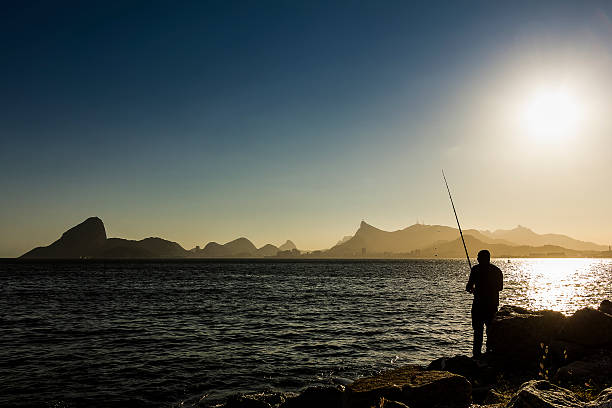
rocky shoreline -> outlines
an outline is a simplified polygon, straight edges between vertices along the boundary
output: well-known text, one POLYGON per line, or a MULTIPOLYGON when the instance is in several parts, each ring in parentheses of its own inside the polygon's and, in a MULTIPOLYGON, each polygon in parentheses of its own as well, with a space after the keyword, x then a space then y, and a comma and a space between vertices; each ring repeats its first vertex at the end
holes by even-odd
POLYGON ((376 376, 358 379, 347 385, 310 387, 299 393, 276 393, 238 394, 229 398, 216 408, 475 408, 479 407, 500 408, 612 408, 612 302, 604 300, 598 309, 584 308, 569 316, 553 311, 532 311, 514 306, 502 306, 488 331, 488 351, 482 358, 474 359, 464 356, 444 357, 434 360, 427 367, 411 365, 383 372, 376 376))

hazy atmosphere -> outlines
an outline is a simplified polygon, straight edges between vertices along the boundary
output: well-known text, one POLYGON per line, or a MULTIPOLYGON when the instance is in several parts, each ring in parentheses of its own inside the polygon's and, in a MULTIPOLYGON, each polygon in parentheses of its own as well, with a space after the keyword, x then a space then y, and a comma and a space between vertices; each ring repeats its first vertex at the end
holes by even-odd
POLYGON ((136 239, 157 235, 189 247, 246 236, 258 246, 268 243, 279 245, 290 238, 301 249, 322 249, 355 232, 361 220, 388 231, 405 228, 418 220, 429 224, 456 225, 440 173, 445 169, 464 228, 509 229, 521 223, 539 233, 560 233, 605 245, 612 241, 611 183, 612 165, 612 7, 609 2, 490 2, 426 6, 399 2, 300 2, 227 3, 223 2, 144 3, 18 2, 0 6, 0 41, 3 58, 0 67, 0 257, 13 257, 57 239, 63 231, 94 215, 105 220, 108 236, 136 239))
POLYGON ((0 407, 111 408, 610 408, 612 392, 612 1, 472 1, 432 2, 357 0, 205 1, 22 1, 0 4, 0 377, 0 407))

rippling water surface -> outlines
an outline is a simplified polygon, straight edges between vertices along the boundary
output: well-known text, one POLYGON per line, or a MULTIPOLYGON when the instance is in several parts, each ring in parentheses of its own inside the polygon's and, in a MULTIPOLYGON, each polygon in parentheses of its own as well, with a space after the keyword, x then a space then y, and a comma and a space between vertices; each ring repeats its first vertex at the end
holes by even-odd
MULTIPOLYGON (((428 362, 442 355, 467 354, 471 351, 470 296, 464 290, 467 274, 466 262, 449 260, 409 261, 249 262, 108 263, 0 263, 0 406, 43 405, 63 407, 123 405, 138 406, 172 406, 218 400, 232 393, 267 390, 294 391, 310 384, 339 382, 402 364, 428 362)), ((559 259, 503 260, 493 261, 504 271, 505 287, 500 301, 537 309, 547 308, 569 313, 586 306, 597 306, 602 299, 612 299, 612 259, 559 259)))

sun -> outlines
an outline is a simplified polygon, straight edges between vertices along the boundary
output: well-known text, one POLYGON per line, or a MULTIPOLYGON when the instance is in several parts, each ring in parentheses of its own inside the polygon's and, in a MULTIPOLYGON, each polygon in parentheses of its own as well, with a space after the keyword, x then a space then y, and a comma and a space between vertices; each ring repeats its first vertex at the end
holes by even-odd
POLYGON ((567 89, 561 88, 541 88, 534 92, 529 97, 524 106, 521 119, 522 124, 528 136, 535 141, 546 142, 553 142, 562 140, 572 135, 576 134, 582 116, 581 107, 576 98, 567 89))

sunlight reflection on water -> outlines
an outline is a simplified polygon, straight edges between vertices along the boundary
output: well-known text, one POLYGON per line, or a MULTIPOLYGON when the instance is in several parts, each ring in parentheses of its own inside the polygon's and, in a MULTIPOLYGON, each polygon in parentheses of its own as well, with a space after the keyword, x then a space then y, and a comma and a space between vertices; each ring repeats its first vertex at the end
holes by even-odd
POLYGON ((566 314, 570 314, 581 308, 588 306, 597 308, 600 301, 609 296, 609 288, 602 284, 602 275, 610 276, 612 267, 609 259, 531 259, 527 260, 513 259, 508 263, 501 260, 494 261, 505 271, 506 289, 502 293, 502 303, 509 304, 517 304, 532 309, 540 310, 547 309, 560 311, 566 314))

